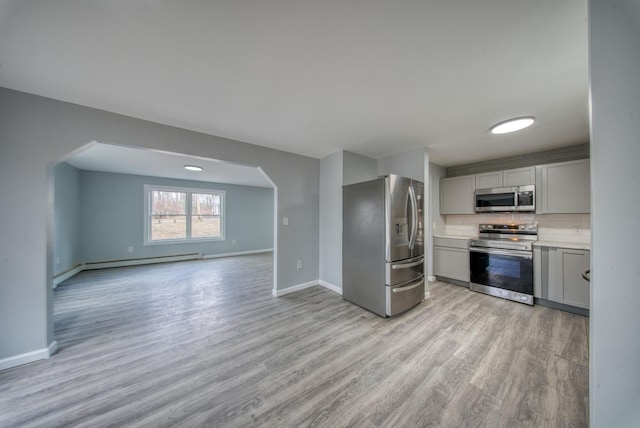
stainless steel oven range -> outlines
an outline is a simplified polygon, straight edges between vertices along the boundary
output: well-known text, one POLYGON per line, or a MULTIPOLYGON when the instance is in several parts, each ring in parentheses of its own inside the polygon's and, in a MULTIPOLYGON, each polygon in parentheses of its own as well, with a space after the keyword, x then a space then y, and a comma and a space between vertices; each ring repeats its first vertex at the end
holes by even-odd
POLYGON ((537 239, 537 224, 480 224, 479 229, 479 238, 470 241, 470 289, 479 292, 531 305, 534 305, 533 290, 533 244, 537 239))

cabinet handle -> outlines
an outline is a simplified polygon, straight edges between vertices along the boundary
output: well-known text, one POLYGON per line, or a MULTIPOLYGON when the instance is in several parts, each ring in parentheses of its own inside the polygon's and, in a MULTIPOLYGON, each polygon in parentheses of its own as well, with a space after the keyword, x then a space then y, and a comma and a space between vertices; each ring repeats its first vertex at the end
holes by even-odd
POLYGON ((590 269, 586 269, 582 274, 582 278, 589 282, 590 282, 590 269))

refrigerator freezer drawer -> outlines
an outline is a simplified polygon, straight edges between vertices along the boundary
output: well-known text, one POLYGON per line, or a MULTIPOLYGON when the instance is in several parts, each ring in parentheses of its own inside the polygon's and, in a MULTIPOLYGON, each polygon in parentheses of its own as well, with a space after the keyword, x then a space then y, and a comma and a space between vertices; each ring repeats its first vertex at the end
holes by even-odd
POLYGON ((385 282, 386 285, 397 285, 423 276, 424 272, 424 256, 414 258, 395 262, 386 263, 385 282))
POLYGON ((420 303, 424 299, 425 291, 425 285, 424 276, 419 279, 393 286, 386 286, 386 316, 393 316, 405 311, 420 303))

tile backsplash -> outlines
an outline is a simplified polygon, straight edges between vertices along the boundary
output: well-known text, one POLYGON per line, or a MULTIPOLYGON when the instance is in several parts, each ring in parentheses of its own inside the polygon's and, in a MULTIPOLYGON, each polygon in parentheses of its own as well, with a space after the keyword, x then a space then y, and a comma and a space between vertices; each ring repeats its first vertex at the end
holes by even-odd
POLYGON ((497 214, 455 215, 446 215, 446 234, 457 236, 477 236, 478 230, 478 225, 486 223, 491 224, 509 223, 522 224, 533 223, 538 224, 538 240, 564 242, 587 243, 591 242, 591 221, 590 214, 516 214, 502 213, 497 214))

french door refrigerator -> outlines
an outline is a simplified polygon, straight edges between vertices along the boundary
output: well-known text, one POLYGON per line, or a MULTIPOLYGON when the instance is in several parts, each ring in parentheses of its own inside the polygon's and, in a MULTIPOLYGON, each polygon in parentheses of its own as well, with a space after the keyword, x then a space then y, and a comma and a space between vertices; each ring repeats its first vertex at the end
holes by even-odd
POLYGON ((343 298, 384 317, 396 315, 413 307, 423 300, 425 292, 424 270, 423 183, 415 180, 394 175, 389 175, 375 180, 343 186, 343 298))

